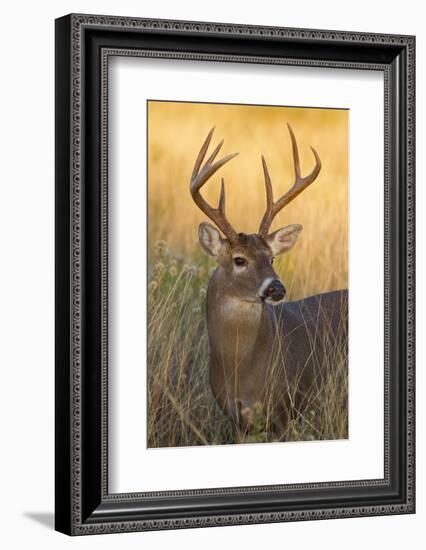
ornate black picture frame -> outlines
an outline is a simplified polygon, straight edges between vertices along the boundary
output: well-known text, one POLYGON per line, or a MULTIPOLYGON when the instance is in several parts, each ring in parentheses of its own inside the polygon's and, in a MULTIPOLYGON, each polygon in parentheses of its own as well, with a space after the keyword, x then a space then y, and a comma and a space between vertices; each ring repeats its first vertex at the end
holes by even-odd
POLYGON ((415 513, 414 408, 414 298, 415 38, 407 36, 147 19, 72 14, 56 20, 56 456, 56 529, 69 535, 77 535, 224 525, 415 513), (115 55, 160 58, 258 63, 382 71, 384 75, 384 136, 385 286, 384 479, 288 485, 237 487, 219 489, 120 494, 108 493, 107 443, 108 365, 107 344, 107 236, 108 220, 107 209, 108 177, 106 152, 108 112, 107 83, 108 58, 115 55))

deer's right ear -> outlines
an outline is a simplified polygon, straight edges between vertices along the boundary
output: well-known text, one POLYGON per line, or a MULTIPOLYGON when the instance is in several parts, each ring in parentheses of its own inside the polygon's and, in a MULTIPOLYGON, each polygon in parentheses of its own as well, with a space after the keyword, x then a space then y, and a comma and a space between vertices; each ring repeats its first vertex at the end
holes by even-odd
POLYGON ((221 237, 219 231, 213 226, 204 222, 199 225, 199 241, 204 251, 208 254, 216 258, 219 254, 226 241, 221 237))

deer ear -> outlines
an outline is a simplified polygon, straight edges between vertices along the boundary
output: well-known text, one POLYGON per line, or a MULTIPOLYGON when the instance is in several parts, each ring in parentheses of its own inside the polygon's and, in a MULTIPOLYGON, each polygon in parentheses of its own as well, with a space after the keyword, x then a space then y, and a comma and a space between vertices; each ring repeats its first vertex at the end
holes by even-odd
POLYGON ((268 244, 271 249, 274 256, 277 256, 291 249, 295 244, 302 229, 302 226, 298 224, 292 224, 280 229, 269 235, 266 240, 268 244))
POLYGON ((226 241, 222 239, 218 230, 213 226, 204 222, 199 225, 199 241, 204 251, 208 254, 216 258, 219 254, 226 241))

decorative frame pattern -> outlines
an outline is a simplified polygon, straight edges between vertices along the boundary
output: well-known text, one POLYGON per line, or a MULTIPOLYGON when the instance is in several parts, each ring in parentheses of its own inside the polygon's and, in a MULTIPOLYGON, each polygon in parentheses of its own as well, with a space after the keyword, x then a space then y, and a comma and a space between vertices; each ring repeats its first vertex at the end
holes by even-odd
POLYGON ((298 29, 84 15, 70 15, 56 21, 57 113, 56 155, 57 231, 56 479, 56 529, 74 535, 130 531, 377 515, 414 512, 414 225, 415 37, 298 29), (385 80, 385 354, 385 475, 383 480, 374 480, 152 493, 108 494, 107 463, 107 417, 108 383, 107 375, 108 257, 107 251, 108 215, 107 124, 108 120, 107 81, 109 57, 116 55, 216 61, 226 61, 376 70, 383 71, 385 80), (207 51, 203 44, 204 37, 215 38, 214 48, 226 49, 224 37, 232 39, 240 50, 247 45, 247 52, 207 51), (197 512, 196 498, 222 500, 214 513, 197 512), (336 495, 330 504, 309 502, 309 496, 320 492, 336 495), (167 498, 166 508, 158 515, 142 503, 167 498), (185 497, 191 501, 187 513, 180 513, 173 509, 173 499, 185 497), (244 497, 255 493, 263 503, 244 509, 244 497), (292 508, 285 499, 304 499, 306 509, 292 508), (301 48, 295 55, 281 55, 289 44, 301 48), (100 205, 92 213, 88 208, 88 195, 100 205), (157 36, 169 42, 160 49, 154 47, 157 36), (88 148, 96 150, 95 161, 89 161, 88 148), (182 37, 183 45, 175 50, 170 46, 182 37), (131 45, 140 38, 144 47, 131 45), (96 361, 96 367, 89 378, 88 371, 96 361), (89 397, 99 394, 93 406, 89 397), (88 314, 95 326, 89 330, 88 314), (95 104, 99 109, 99 117, 93 113, 95 104), (393 300, 396 286, 399 303, 393 300), (391 343, 396 334, 398 338, 397 346, 391 343), (96 294, 93 304, 87 299, 96 294), (233 506, 225 499, 234 498, 233 506), (194 42, 201 51, 194 51, 194 42))

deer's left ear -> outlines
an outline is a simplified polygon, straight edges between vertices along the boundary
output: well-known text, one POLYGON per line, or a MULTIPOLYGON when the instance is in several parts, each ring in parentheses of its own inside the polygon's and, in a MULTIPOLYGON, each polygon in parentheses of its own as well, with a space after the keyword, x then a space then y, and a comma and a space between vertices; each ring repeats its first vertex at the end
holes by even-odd
POLYGON ((301 231, 302 231, 302 226, 299 224, 291 224, 274 232, 267 237, 266 240, 268 244, 271 249, 274 256, 277 256, 291 249, 295 244, 301 231))

